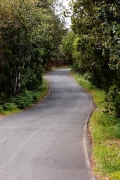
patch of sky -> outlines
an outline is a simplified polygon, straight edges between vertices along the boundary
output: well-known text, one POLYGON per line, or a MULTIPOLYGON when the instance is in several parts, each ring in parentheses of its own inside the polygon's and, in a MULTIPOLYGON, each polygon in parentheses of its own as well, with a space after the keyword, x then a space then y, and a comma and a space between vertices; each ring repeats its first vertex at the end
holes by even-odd
POLYGON ((55 10, 55 14, 57 14, 60 18, 63 23, 64 23, 66 28, 70 29, 71 21, 71 12, 69 4, 70 4, 71 0, 56 0, 54 3, 55 10))

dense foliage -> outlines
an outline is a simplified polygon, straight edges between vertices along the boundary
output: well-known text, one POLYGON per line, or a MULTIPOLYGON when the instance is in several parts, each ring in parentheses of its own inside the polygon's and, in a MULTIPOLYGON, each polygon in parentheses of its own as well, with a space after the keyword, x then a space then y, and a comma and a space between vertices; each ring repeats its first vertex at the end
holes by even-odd
POLYGON ((31 0, 1 0, 0 3, 0 96, 7 97, 15 96, 25 90, 25 89, 30 90, 39 90, 40 86, 42 82, 42 74, 45 68, 47 68, 48 64, 51 60, 55 58, 58 51, 58 49, 62 36, 65 32, 63 25, 55 14, 54 12, 54 8, 52 5, 53 1, 49 0, 44 1, 42 0, 35 0, 37 1, 31 0))
POLYGON ((119 2, 115 0, 116 1, 102 1, 87 0, 83 1, 76 1, 73 8, 74 12, 72 18, 72 23, 73 21, 72 28, 75 33, 76 33, 78 37, 77 42, 77 50, 81 52, 80 53, 82 57, 80 61, 81 65, 81 69, 82 67, 86 66, 85 71, 88 69, 91 74, 91 81, 100 88, 104 88, 108 87, 112 84, 115 79, 119 82, 120 60, 120 30, 119 32, 120 26, 120 13, 119 15, 120 9, 119 2))
MULTIPOLYGON (((120 99, 120 1, 116 0, 111 1, 107 0, 100 1, 90 0, 75 0, 72 5, 73 10, 72 21, 72 31, 66 36, 71 36, 74 31, 75 37, 71 40, 72 52, 70 48, 68 53, 72 53, 72 63, 73 69, 81 74, 86 74, 86 77, 90 80, 92 84, 101 89, 103 89, 107 92, 111 91, 111 86, 116 86, 118 93, 116 98, 112 99, 116 105, 114 113, 115 115, 120 116, 120 110, 118 102, 118 99, 120 99)), ((107 98, 106 99, 110 104, 109 93, 107 98)), ((108 113, 112 111, 107 109, 108 113)), ((67 39, 71 39, 69 38, 67 37, 67 39)))

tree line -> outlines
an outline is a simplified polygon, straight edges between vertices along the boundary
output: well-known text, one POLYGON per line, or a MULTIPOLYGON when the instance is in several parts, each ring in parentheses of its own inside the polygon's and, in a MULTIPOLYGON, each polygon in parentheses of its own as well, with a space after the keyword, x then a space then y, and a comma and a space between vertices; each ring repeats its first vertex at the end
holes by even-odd
POLYGON ((74 70, 81 74, 84 74, 87 79, 95 86, 106 91, 107 96, 105 105, 106 111, 111 114, 115 114, 116 116, 120 117, 120 0, 105 0, 101 1, 95 0, 77 0, 74 2, 72 2, 72 14, 71 18, 72 24, 71 26, 72 30, 63 38, 62 43, 63 55, 66 60, 69 60, 74 70))
POLYGON ((53 1, 51 0, 1 0, 0 3, 0 96, 7 96, 7 98, 14 97, 25 90, 39 90, 42 83, 42 75, 44 71, 48 66, 51 61, 55 59, 58 53, 58 48, 62 37, 66 32, 65 28, 59 18, 55 15, 53 1))
POLYGON ((57 64, 62 63, 71 65, 74 71, 84 75, 93 85, 106 91, 105 111, 118 117, 120 117, 120 4, 119 0, 105 0, 101 1, 95 0, 77 0, 71 3, 70 7, 72 11, 70 11, 71 21, 71 30, 67 31, 57 15, 55 15, 54 4, 54 0, 1 0, 0 3, 0 95, 9 98, 14 97, 26 90, 39 90, 42 83, 42 75, 45 69, 49 68, 53 62, 57 64))

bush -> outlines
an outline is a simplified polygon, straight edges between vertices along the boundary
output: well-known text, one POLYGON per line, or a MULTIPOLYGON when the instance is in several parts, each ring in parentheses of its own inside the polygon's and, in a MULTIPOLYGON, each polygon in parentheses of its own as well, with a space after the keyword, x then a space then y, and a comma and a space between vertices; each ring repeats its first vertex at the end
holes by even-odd
POLYGON ((35 102, 38 101, 39 97, 40 99, 40 94, 36 92, 33 91, 32 93, 32 97, 35 102))
POLYGON ((13 101, 17 106, 18 108, 23 109, 25 108, 33 102, 33 101, 32 97, 28 91, 25 91, 25 92, 21 94, 15 98, 12 99, 12 103, 13 101))
POLYGON ((0 114, 2 114, 3 110, 2 106, 0 106, 0 114))
POLYGON ((107 113, 112 114, 119 118, 120 116, 120 92, 117 86, 113 85, 115 86, 111 86, 105 100, 104 107, 105 107, 105 111, 103 112, 107 113))
POLYGON ((119 92, 116 96, 114 104, 115 108, 115 113, 116 117, 120 117, 120 94, 119 92))
POLYGON ((15 103, 6 103, 2 106, 1 111, 3 110, 6 111, 12 111, 12 110, 17 108, 15 103))
POLYGON ((40 96, 39 93, 38 93, 34 91, 30 91, 26 90, 21 94, 16 97, 17 98, 12 98, 12 102, 16 104, 18 108, 23 109, 29 106, 38 100, 40 96))

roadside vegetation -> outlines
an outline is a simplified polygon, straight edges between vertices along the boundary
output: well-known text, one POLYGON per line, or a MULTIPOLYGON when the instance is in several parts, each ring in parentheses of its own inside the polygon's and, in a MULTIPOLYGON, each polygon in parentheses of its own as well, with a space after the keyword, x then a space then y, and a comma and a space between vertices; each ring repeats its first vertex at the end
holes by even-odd
POLYGON ((104 106, 106 95, 105 91, 99 89, 92 85, 90 81, 87 80, 85 75, 81 75, 72 71, 71 74, 78 83, 82 86, 91 94, 96 105, 96 108, 89 122, 89 127, 92 138, 92 143, 93 147, 92 152, 92 156, 93 160, 92 161, 92 166, 96 175, 97 178, 103 180, 103 179, 118 180, 120 179, 120 118, 118 118, 112 115, 107 114, 104 112, 105 108, 104 106))
POLYGON ((36 103, 40 101, 47 95, 49 88, 47 81, 43 80, 42 83, 41 87, 39 91, 26 90, 21 93, 15 97, 12 98, 8 100, 5 96, 3 97, 2 95, 0 98, 0 114, 2 115, 6 115, 15 113, 19 112, 24 109, 29 108, 35 104, 36 103))
POLYGON ((59 46, 61 42, 62 36, 64 36, 67 31, 64 26, 63 22, 61 22, 59 17, 55 13, 55 2, 52 0, 5 0, 1 0, 0 3, 0 113, 2 114, 6 113, 15 112, 19 109, 23 109, 34 103, 35 101, 39 99, 39 92, 43 91, 43 74, 52 67, 52 65, 56 64, 56 59, 58 59, 59 46))

